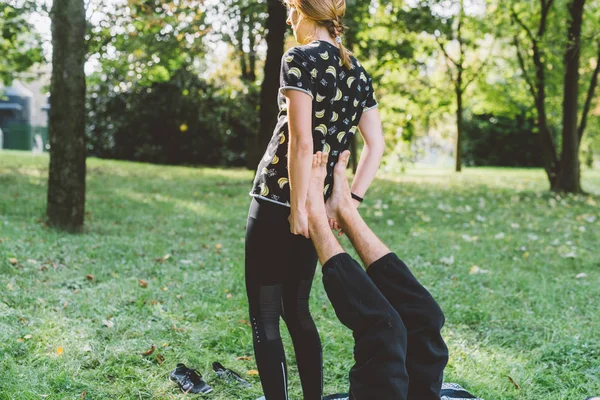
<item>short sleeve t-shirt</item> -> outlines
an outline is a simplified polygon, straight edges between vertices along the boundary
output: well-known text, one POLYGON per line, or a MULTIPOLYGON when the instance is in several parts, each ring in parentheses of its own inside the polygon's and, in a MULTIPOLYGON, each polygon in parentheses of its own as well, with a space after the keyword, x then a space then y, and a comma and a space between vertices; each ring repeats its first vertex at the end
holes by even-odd
POLYGON ((344 66, 336 46, 326 41, 316 40, 308 44, 295 47, 287 51, 282 58, 280 76, 280 87, 278 95, 279 115, 273 134, 257 170, 250 195, 289 207, 290 197, 289 180, 287 160, 289 133, 286 98, 283 91, 290 90, 298 90, 312 96, 312 120, 313 152, 322 151, 329 154, 324 190, 325 200, 330 196, 333 185, 333 169, 341 153, 350 147, 351 141, 356 133, 362 113, 376 107, 377 103, 370 76, 356 58, 352 56, 350 69, 344 66))

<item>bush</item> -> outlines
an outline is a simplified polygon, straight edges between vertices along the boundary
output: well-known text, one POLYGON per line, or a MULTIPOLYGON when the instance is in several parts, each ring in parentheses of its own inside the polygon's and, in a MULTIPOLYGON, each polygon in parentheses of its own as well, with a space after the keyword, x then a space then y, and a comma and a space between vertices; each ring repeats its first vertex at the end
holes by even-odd
POLYGON ((254 135, 256 130, 258 95, 256 90, 243 94, 229 93, 214 86, 185 70, 180 70, 168 81, 117 92, 107 84, 100 83, 92 87, 88 96, 88 154, 98 157, 167 164, 244 166, 246 152, 245 146, 247 135, 254 135))
POLYGON ((466 165, 483 166, 535 167, 542 166, 541 154, 537 142, 537 136, 534 132, 534 122, 523 115, 513 118, 488 114, 474 115, 471 119, 464 122, 463 161, 466 165))

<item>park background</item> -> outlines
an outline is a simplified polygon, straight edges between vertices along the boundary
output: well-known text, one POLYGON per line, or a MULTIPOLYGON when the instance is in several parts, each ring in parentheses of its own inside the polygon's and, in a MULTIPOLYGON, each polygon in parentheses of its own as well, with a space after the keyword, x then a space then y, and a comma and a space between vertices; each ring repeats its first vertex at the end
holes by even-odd
MULTIPOLYGON (((0 129, 0 361, 1 399, 123 398, 183 398, 167 374, 180 361, 198 369, 216 390, 209 396, 216 399, 255 399, 260 393, 247 314, 243 273, 244 231, 252 176, 275 124, 281 55, 295 42, 285 22, 286 10, 279 1, 215 0, 40 1, 2 0, 0 7, 0 129), (211 362, 220 361, 254 383, 250 390, 217 379, 211 371, 211 362)), ((600 4, 599 0, 473 1, 461 0, 347 1, 345 43, 373 76, 387 147, 380 172, 361 207, 368 224, 402 257, 439 302, 447 317, 444 333, 451 355, 446 377, 486 399, 580 399, 600 393, 600 258, 598 254, 600 185, 600 4)), ((347 390, 347 373, 352 364, 352 337, 336 318, 316 275, 310 304, 323 340, 326 394, 347 390)), ((301 398, 291 342, 282 327, 288 357, 291 398, 301 398)), ((357 139, 352 154, 359 157, 361 144, 357 139)))

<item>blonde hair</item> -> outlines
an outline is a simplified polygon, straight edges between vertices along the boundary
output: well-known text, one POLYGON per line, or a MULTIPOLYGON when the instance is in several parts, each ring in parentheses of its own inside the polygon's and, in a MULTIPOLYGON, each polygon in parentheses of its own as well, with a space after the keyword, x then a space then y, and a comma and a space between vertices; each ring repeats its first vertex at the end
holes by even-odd
MULTIPOLYGON (((341 21, 346 11, 346 0, 284 0, 288 5, 296 8, 302 16, 315 22, 317 25, 325 27, 334 38, 341 37, 347 28, 341 21)), ((341 58, 343 63, 347 68, 351 67, 350 55, 352 54, 341 42, 337 42, 341 58)))

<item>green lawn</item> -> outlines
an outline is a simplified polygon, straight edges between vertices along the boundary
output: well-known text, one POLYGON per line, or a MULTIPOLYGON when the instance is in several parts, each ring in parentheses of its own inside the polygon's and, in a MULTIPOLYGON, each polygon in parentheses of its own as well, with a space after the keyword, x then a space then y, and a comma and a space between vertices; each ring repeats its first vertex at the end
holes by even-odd
MULTIPOLYGON (((254 399, 261 394, 258 377, 246 373, 256 369, 247 317, 243 272, 244 234, 252 172, 241 170, 171 167, 89 159, 85 235, 61 234, 44 226, 48 157, 16 152, 0 152, 0 399, 184 399, 167 375, 178 361, 198 368, 215 390, 209 399, 254 399), (248 377, 254 388, 245 389, 217 380, 209 365, 217 360, 248 377), (142 355, 154 345, 153 355, 142 355)), ((548 193, 544 175, 540 170, 467 169, 460 175, 437 169, 411 169, 407 174, 378 180, 369 192, 362 211, 372 228, 403 258, 439 302, 446 315, 444 334, 451 352, 445 380, 461 383, 485 399, 555 399, 578 400, 600 392, 600 171, 584 171, 583 187, 597 195, 564 197, 548 193)), ((326 393, 347 390, 347 373, 352 364, 352 339, 348 331, 337 321, 317 274, 310 304, 323 341, 326 393)), ((292 346, 286 331, 282 329, 288 356, 292 399, 301 399, 292 346)))

